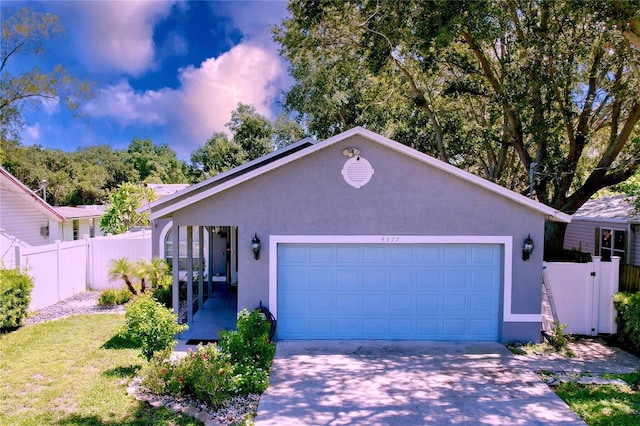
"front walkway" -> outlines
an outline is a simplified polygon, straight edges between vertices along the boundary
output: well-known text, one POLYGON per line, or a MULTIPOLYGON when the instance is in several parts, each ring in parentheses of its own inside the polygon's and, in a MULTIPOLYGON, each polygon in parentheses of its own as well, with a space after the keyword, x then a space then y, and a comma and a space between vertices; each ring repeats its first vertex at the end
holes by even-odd
POLYGON ((237 299, 235 294, 227 289, 218 287, 214 291, 212 296, 205 301, 203 308, 194 314, 193 320, 189 325, 189 329, 182 333, 178 337, 178 343, 173 352, 185 352, 189 349, 195 350, 197 347, 197 341, 209 342, 218 341, 220 337, 219 332, 222 330, 235 330, 237 318, 237 299))

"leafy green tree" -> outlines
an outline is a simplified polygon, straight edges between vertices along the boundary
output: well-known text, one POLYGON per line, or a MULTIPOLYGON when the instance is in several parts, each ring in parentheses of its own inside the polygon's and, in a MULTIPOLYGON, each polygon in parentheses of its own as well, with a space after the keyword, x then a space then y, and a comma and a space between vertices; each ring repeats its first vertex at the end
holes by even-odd
POLYGON ((4 7, 0 11, 0 16, 2 31, 2 39, 0 51, 0 140, 5 141, 16 137, 17 132, 24 124, 23 114, 27 108, 40 108, 44 102, 58 102, 73 112, 78 113, 80 100, 90 97, 92 84, 73 77, 60 65, 47 72, 43 72, 37 67, 24 71, 17 67, 12 73, 10 66, 19 56, 39 56, 45 53, 43 42, 51 37, 59 35, 63 30, 57 16, 33 11, 25 7, 20 10, 4 7))
POLYGON ((233 141, 229 141, 224 133, 215 133, 205 144, 204 146, 193 151, 191 155, 191 175, 195 181, 200 181, 240 165, 244 163, 246 156, 241 146, 233 141))
MULTIPOLYGON (((636 73, 638 52, 627 35, 640 14, 640 1, 616 2, 624 7, 624 13, 596 13, 588 2, 558 1, 512 1, 458 2, 436 1, 319 2, 299 0, 289 3, 290 16, 274 34, 297 82, 286 96, 285 106, 314 133, 323 137, 360 124, 522 193, 528 191, 528 171, 535 165, 534 193, 539 201, 571 214, 599 190, 623 181, 633 174, 640 164, 640 136, 637 123, 640 118, 640 74, 636 73)), ((551 223, 547 231, 547 248, 561 249, 566 225, 551 223)))
POLYGON ((136 226, 149 226, 149 212, 143 212, 139 213, 135 210, 148 203, 154 201, 157 195, 152 189, 145 186, 127 182, 120 185, 109 197, 109 201, 108 206, 101 219, 100 227, 103 233, 119 234, 123 233, 136 226))
POLYGON ((164 144, 155 145, 150 139, 144 139, 134 138, 128 148, 129 160, 139 175, 141 181, 145 183, 183 183, 188 181, 186 175, 187 169, 186 164, 178 159, 175 152, 168 145, 164 144))
POLYGON ((230 141, 225 134, 220 132, 216 133, 206 142, 204 146, 193 151, 191 157, 190 173, 193 181, 199 181, 218 174, 264 155, 275 149, 279 149, 304 137, 305 133, 301 125, 297 122, 284 114, 280 116, 273 122, 257 113, 253 105, 239 103, 237 107, 232 113, 231 121, 226 125, 234 135, 230 141))

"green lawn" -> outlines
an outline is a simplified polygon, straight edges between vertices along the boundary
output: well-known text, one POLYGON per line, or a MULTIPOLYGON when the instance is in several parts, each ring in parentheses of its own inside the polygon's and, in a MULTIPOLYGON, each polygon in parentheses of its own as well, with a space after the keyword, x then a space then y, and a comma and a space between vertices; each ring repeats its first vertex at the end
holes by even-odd
POLYGON ((137 401, 126 393, 127 385, 145 361, 139 355, 139 350, 128 347, 126 343, 113 338, 124 321, 124 315, 107 314, 103 315, 83 315, 31 326, 24 327, 10 334, 0 335, 0 425, 120 425, 124 424, 143 425, 201 425, 198 420, 164 409, 152 409, 145 403, 137 401))
POLYGON ((628 385, 624 386, 616 385, 583 385, 576 383, 562 383, 551 387, 589 426, 602 425, 610 425, 623 426, 640 425, 640 372, 620 375, 612 375, 611 377, 623 379, 628 385))

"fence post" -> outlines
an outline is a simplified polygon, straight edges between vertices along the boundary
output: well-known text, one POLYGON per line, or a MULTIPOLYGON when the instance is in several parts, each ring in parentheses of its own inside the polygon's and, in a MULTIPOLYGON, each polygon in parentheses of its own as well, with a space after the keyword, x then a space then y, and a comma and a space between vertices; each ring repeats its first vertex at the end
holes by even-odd
POLYGON ((93 262, 91 248, 91 240, 89 236, 85 234, 84 239, 85 242, 86 264, 85 290, 90 290, 93 280, 93 262))
POLYGON ((21 266, 21 252, 20 254, 21 249, 20 245, 16 245, 15 250, 15 259, 14 266, 15 264, 15 269, 19 271, 21 266))
POLYGON ((61 258, 61 249, 60 247, 61 243, 60 239, 55 241, 56 245, 56 272, 57 294, 57 299, 58 303, 61 299, 60 296, 60 284, 61 278, 60 280, 61 258))
MULTIPOLYGON (((619 291, 620 268, 620 264, 621 260, 620 257, 613 256, 611 260, 612 264, 610 282, 611 289, 612 295, 619 291)), ((616 335, 617 331, 617 324, 616 319, 618 314, 612 299, 611 301, 612 311, 611 319, 612 323, 611 328, 611 333, 616 335)))
POLYGON ((600 256, 593 256, 591 276, 591 280, 592 284, 591 289, 591 306, 590 321, 589 325, 590 329, 590 335, 595 336, 598 334, 599 315, 599 300, 601 280, 601 260, 600 256))

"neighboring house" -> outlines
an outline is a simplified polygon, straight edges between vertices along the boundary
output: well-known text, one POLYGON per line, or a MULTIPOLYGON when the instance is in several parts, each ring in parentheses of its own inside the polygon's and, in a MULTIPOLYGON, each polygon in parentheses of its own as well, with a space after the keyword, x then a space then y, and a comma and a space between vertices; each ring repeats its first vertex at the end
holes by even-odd
POLYGON ((93 236, 101 235, 99 231, 99 221, 102 214, 101 210, 94 210, 72 207, 54 207, 48 204, 34 192, 3 168, 0 166, 0 260, 8 264, 13 259, 15 247, 37 246, 53 243, 57 240, 64 241, 71 241, 82 238, 86 235, 93 236))
POLYGON ((103 235, 100 228, 100 221, 104 211, 104 206, 93 206, 73 207, 66 206, 62 207, 53 207, 66 218, 59 225, 59 229, 58 233, 60 241, 72 241, 81 239, 87 236, 91 238, 103 235))
MULTIPOLYGON (((185 231, 188 240, 201 241, 201 234, 213 236, 216 229, 226 245, 227 282, 237 282, 237 309, 267 306, 277 319, 277 339, 358 339, 540 341, 542 260, 545 220, 571 222, 568 215, 363 128, 355 128, 320 142, 304 140, 150 204, 151 218, 155 221, 153 254, 165 256, 168 239, 175 247, 185 231), (526 261, 522 252, 523 242, 530 236, 537 246, 526 261)), ((174 284, 174 307, 180 296, 174 284)))
POLYGON ((640 240, 636 235, 640 230, 640 215, 635 210, 635 206, 629 195, 614 195, 588 201, 572 216, 572 222, 567 226, 564 243, 564 249, 586 252, 596 256, 601 256, 604 261, 613 256, 619 256, 623 264, 640 265, 640 240))

